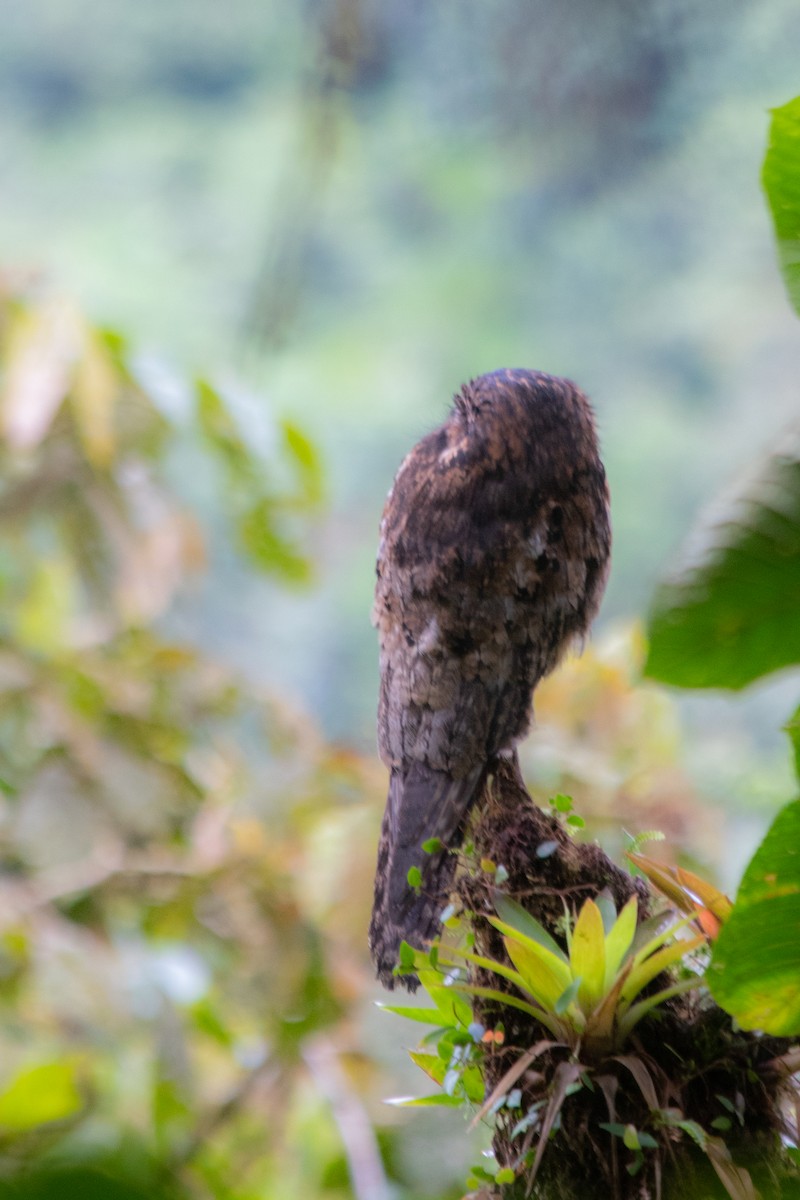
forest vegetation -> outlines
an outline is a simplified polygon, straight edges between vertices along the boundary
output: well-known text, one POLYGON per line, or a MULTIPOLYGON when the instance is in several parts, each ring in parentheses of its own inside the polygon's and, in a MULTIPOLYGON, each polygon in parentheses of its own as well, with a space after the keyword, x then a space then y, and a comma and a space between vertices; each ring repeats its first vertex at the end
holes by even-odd
MULTIPOLYGON (((377 672, 369 615, 379 512, 397 462, 467 378, 506 364, 573 376, 594 400, 612 492, 615 561, 607 600, 589 645, 537 689, 535 730, 521 749, 524 778, 546 824, 525 826, 538 871, 602 853, 615 863, 613 904, 535 917, 566 958, 563 991, 536 999, 549 1037, 569 1044, 597 1000, 565 948, 566 928, 596 950, 635 893, 642 916, 662 892, 712 914, 657 988, 682 987, 665 1023, 702 1009, 738 1047, 733 1075, 719 1075, 695 1115, 687 1070, 670 1094, 656 1068, 621 1068, 646 1117, 602 1120, 616 1187, 652 1188, 673 1147, 695 1165, 698 1196, 797 1196, 797 1128, 784 1101, 797 1061, 797 816, 800 502, 796 383, 800 349, 795 251, 800 225, 796 111, 798 14, 792 3, 501 3, 245 0, 231 13, 205 0, 7 3, 0 42, 0 591, 0 1198, 426 1200, 527 1192, 534 1160, 540 1189, 584 1081, 550 1049, 552 1074, 531 1058, 498 1090, 514 1042, 462 955, 501 959, 532 933, 512 891, 525 881, 476 834, 461 901, 507 888, 507 905, 462 953, 458 1005, 428 972, 444 964, 406 952, 431 994, 438 1039, 405 1055, 425 1029, 379 1009, 365 939, 385 776, 372 746, 377 672), (423 1090, 432 1112, 385 1105, 386 1098, 423 1090), (497 1158, 538 1128, 514 1163, 497 1158)), ((650 1052, 660 1016, 637 1011, 624 1028, 650 1052)), ((629 1014, 653 981, 625 997, 629 1014)))

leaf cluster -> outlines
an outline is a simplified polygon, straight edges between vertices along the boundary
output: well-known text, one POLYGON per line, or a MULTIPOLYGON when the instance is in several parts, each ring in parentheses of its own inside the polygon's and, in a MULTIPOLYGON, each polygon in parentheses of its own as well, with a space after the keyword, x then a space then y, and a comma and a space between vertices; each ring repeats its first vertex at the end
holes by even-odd
MULTIPOLYGON (((696 970, 695 953, 706 936, 681 937, 694 914, 677 920, 664 913, 638 922, 635 896, 618 912, 607 893, 584 902, 576 916, 565 921, 566 946, 562 946, 530 912, 508 895, 496 894, 496 915, 486 919, 501 936, 509 961, 502 962, 443 941, 423 952, 404 945, 399 970, 416 973, 432 1006, 386 1006, 387 1011, 434 1027, 410 1058, 442 1089, 434 1095, 393 1101, 402 1105, 466 1107, 494 1128, 498 1159, 494 1172, 474 1167, 469 1185, 530 1194, 541 1169, 561 1154, 575 1154, 573 1128, 600 1148, 605 1134, 613 1189, 617 1195, 620 1153, 628 1153, 623 1169, 631 1180, 643 1172, 659 1176, 661 1159, 679 1143, 700 1148, 732 1200, 756 1200, 750 1173, 735 1164, 721 1134, 732 1130, 731 1115, 743 1122, 743 1096, 739 1107, 723 1093, 707 1127, 695 1117, 679 1071, 669 1072, 631 1036, 644 1017, 663 1017, 666 1004, 681 994, 703 992, 703 977, 696 970), (506 1026, 519 1012, 531 1018, 531 1044, 508 1044, 506 1026), (502 1073, 493 1068, 492 1054, 503 1054, 506 1065, 502 1073), (681 966, 685 975, 676 981, 667 974, 681 966), (486 1013, 494 1013, 494 1023, 487 1029, 486 1013), (543 1035, 534 1041, 537 1025, 543 1035)), ((462 914, 459 928, 470 930, 470 914, 462 914)))
POLYGON ((463 984, 465 991, 517 1007, 536 1018, 556 1040, 591 1062, 622 1049, 640 1020, 669 997, 699 985, 696 974, 642 997, 642 993, 663 972, 682 962, 705 941, 702 936, 680 941, 677 937, 687 921, 666 921, 659 915, 637 924, 637 902, 634 895, 618 915, 610 895, 601 893, 596 900, 586 899, 574 920, 566 919, 567 948, 563 949, 533 915, 511 898, 498 896, 496 903, 499 915, 488 920, 501 934, 511 967, 465 950, 441 946, 437 950, 439 961, 464 961, 510 983, 528 999, 523 1001, 489 986, 476 992, 474 984, 463 984))
MULTIPOLYGON (((652 677, 677 686, 740 689, 783 668, 800 666, 800 621, 797 599, 800 594, 800 427, 795 423, 785 431, 775 446, 730 493, 723 496, 695 532, 691 544, 655 596, 650 622, 650 647, 645 671, 652 677)), ((800 1034, 798 995, 800 956, 795 932, 800 926, 800 822, 800 801, 794 799, 782 810, 746 871, 736 901, 716 941, 708 979, 714 998, 744 1027, 786 1036, 800 1034)), ((774 225, 779 258, 790 300, 800 314, 797 255, 800 233, 800 97, 774 111, 762 178, 774 225)), ((798 766, 798 709, 786 723, 794 760, 798 766)))
POLYGON ((304 542, 322 490, 320 462, 308 438, 291 423, 275 420, 272 446, 252 445, 227 393, 207 382, 186 385, 183 416, 166 409, 119 333, 98 328, 67 300, 7 279, 0 294, 0 948, 0 1196, 106 1195, 114 1200, 211 1196, 226 1200, 328 1193, 326 1178, 348 1176, 335 1116, 338 1104, 358 1108, 373 1063, 344 1020, 364 964, 346 962, 336 949, 349 921, 360 928, 368 881, 351 864, 366 861, 374 802, 372 769, 356 755, 328 745, 277 697, 259 692, 197 647, 170 638, 165 617, 207 564, 209 530, 171 480, 172 454, 191 441, 203 482, 220 481, 217 504, 255 566, 279 581, 294 583, 309 576, 304 542), (334 840, 342 851, 320 871, 320 850, 334 840), (344 913, 341 881, 363 908, 344 913))

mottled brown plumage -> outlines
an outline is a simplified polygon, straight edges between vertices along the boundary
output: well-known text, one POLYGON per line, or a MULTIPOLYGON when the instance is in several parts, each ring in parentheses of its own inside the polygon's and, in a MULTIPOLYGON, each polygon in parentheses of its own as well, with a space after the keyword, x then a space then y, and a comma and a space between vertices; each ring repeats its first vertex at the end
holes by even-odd
POLYGON ((598 607, 607 574, 610 544, 607 482, 599 455, 592 411, 586 397, 569 381, 533 371, 501 369, 463 386, 444 425, 421 440, 401 464, 383 512, 373 619, 379 630, 381 683, 378 717, 379 751, 391 774, 379 846, 370 945, 379 978, 391 988, 401 939, 419 947, 435 936, 448 894, 467 816, 497 755, 510 755, 530 724, 533 687, 554 668, 565 648, 585 634, 598 607), (425 854, 422 843, 437 836, 445 849, 425 854), (413 889, 407 879, 411 866, 421 870, 421 888, 413 889))

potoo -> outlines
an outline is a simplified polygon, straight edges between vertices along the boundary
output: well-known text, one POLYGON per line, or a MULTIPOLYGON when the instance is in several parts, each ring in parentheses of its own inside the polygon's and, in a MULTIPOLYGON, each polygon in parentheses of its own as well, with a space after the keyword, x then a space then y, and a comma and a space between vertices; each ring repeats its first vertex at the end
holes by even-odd
POLYGON ((574 640, 584 637, 597 610, 607 577, 610 547, 609 497, 591 408, 585 395, 570 381, 533 371, 508 369, 485 375, 463 386, 444 424, 419 442, 401 464, 385 505, 381 526, 373 618, 380 640, 379 751, 391 774, 381 833, 369 941, 378 976, 391 989, 401 940, 420 947, 436 935, 450 888, 467 818, 498 755, 512 756, 531 719, 533 690, 574 640))

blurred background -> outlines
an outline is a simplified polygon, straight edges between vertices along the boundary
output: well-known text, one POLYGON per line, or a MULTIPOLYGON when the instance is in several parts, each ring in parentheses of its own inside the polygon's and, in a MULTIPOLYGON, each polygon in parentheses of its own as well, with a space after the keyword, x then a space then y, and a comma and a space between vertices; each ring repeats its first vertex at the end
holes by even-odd
POLYGON ((742 697, 678 697, 638 680, 648 599, 700 510, 796 414, 800 335, 784 296, 759 181, 769 110, 797 93, 800 14, 791 0, 609 2, 350 0, 241 0, 225 9, 206 0, 0 2, 0 593, 0 836, 0 1194, 34 1196, 347 1197, 408 1200, 459 1195, 471 1148, 459 1121, 387 1109, 384 1097, 419 1087, 403 1055, 415 1032, 377 1010, 364 941, 385 775, 373 752, 378 659, 369 619, 378 520, 396 465, 414 441, 441 420, 462 381, 503 365, 571 375, 594 398, 612 493, 615 542, 612 580, 590 649, 542 687, 524 764, 537 796, 568 790, 593 835, 617 853, 625 830, 662 829, 670 857, 696 865, 730 890, 773 810, 791 794, 789 760, 779 732, 798 682, 783 677, 742 697))

